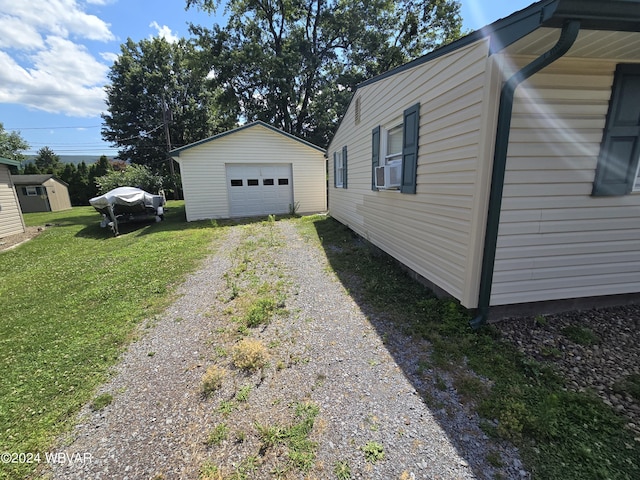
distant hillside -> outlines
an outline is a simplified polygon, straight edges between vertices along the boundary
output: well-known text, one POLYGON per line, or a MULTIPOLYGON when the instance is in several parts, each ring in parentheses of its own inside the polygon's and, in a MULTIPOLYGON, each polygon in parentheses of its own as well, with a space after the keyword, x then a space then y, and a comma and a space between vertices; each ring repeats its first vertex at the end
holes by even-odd
MULTIPOLYGON (((84 161, 86 165, 90 165, 97 162, 101 155, 59 155, 60 161, 62 163, 72 163, 78 165, 84 161)), ((38 155, 27 155, 27 162, 31 161, 38 155)), ((114 160, 115 157, 107 156, 108 160, 114 160)))

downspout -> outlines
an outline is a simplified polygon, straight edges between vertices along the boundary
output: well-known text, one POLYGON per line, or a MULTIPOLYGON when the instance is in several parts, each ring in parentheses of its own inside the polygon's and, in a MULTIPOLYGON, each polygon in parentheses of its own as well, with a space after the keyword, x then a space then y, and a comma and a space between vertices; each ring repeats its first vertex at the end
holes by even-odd
POLYGON ((514 98, 516 88, 524 81, 566 54, 575 41, 580 29, 580 22, 576 20, 566 20, 563 25, 561 33, 556 45, 514 74, 504 85, 501 91, 497 124, 493 166, 486 227, 478 302, 478 315, 469 323, 473 328, 477 328, 486 323, 488 317, 493 278, 500 215, 503 193, 505 173, 514 98))

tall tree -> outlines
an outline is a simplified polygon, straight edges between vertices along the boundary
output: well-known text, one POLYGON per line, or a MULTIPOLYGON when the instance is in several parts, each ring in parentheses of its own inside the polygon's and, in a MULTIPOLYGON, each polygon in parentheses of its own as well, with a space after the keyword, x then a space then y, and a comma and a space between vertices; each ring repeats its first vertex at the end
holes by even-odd
POLYGON ((187 0, 187 7, 197 7, 211 12, 224 8, 229 20, 225 27, 215 26, 211 29, 192 25, 191 29, 210 56, 211 67, 220 83, 226 88, 226 101, 233 99, 239 104, 242 116, 248 120, 260 119, 320 145, 327 145, 357 83, 409 61, 459 37, 461 33, 460 3, 453 0, 374 0, 362 1, 340 0, 187 0))
POLYGON ((167 148, 169 144, 174 148, 199 140, 235 125, 236 112, 221 112, 218 108, 217 98, 220 92, 210 75, 209 65, 202 58, 203 52, 184 39, 172 44, 161 38, 136 42, 130 39, 121 46, 121 53, 109 72, 110 85, 106 86, 108 113, 103 115, 102 137, 119 148, 118 158, 149 166, 155 172, 163 171, 168 164, 167 148))
POLYGON ((35 157, 34 162, 37 168, 41 173, 54 174, 59 174, 57 173, 65 167, 61 164, 59 156, 53 152, 50 148, 45 146, 38 150, 37 156, 35 157))
POLYGON ((9 133, 5 131, 4 126, 0 121, 0 157, 15 160, 23 161, 25 157, 22 151, 28 149, 29 147, 28 143, 24 140, 18 132, 13 132, 9 133))

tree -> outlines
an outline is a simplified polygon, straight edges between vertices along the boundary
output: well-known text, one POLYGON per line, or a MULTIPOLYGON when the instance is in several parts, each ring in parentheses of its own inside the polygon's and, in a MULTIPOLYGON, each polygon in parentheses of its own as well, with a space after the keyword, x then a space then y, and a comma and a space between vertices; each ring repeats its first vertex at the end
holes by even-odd
POLYGON ((15 160, 23 161, 26 157, 20 152, 29 148, 28 143, 21 137, 19 133, 14 131, 10 133, 6 132, 2 123, 0 121, 0 157, 15 160))
POLYGON ((55 174, 59 171, 64 168, 61 163, 59 156, 54 153, 49 147, 44 147, 39 150, 37 155, 34 160, 35 165, 40 173, 55 174))
POLYGON ((216 26, 212 29, 192 25, 191 30, 197 36, 204 51, 210 52, 211 69, 226 92, 220 98, 239 105, 242 117, 248 120, 260 119, 320 145, 326 145, 343 114, 353 91, 358 83, 409 61, 459 37, 461 33, 460 3, 453 0, 372 0, 366 1, 326 0, 187 0, 187 7, 198 7, 211 12, 224 7, 229 19, 225 27, 216 26))
POLYGON ((38 174, 42 173, 33 162, 29 162, 27 163, 23 163, 23 167, 19 169, 19 173, 27 175, 28 174, 38 174))
POLYGON ((95 164, 92 165, 90 171, 91 176, 95 177, 99 177, 105 175, 113 170, 113 166, 105 155, 102 155, 95 164))
POLYGON ((169 144, 174 148, 197 141, 229 128, 235 124, 236 112, 220 112, 217 107, 217 98, 220 92, 213 79, 207 78, 210 71, 208 65, 202 58, 203 52, 184 39, 174 44, 160 38, 135 42, 129 39, 121 47, 121 53, 109 72, 110 85, 106 87, 108 112, 102 116, 104 122, 102 132, 103 139, 119 147, 118 159, 148 166, 155 172, 164 172, 169 164, 167 152, 169 144))
POLYGON ((131 186, 140 188, 150 193, 157 193, 163 188, 164 178, 155 174, 146 166, 132 164, 122 171, 112 171, 101 177, 95 178, 98 189, 98 194, 103 194, 115 188, 125 186, 131 186))

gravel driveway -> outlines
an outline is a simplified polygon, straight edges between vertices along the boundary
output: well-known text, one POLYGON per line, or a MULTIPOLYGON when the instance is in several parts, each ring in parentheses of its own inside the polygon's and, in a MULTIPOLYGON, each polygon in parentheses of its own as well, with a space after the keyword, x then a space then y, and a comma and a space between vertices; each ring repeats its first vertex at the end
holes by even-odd
POLYGON ((111 380, 97 393, 113 394, 113 403, 95 413, 88 405, 80 414, 77 427, 55 447, 68 460, 45 473, 56 479, 193 479, 202 474, 204 465, 215 465, 225 476, 236 471, 236 478, 309 478, 414 479, 527 478, 514 449, 508 445, 495 443, 478 429, 478 418, 459 404, 452 388, 436 389, 430 394, 439 400, 439 410, 430 409, 423 399, 425 383, 416 376, 420 361, 428 356, 428 347, 390 329, 381 336, 382 319, 375 318, 377 330, 330 270, 321 246, 300 236, 293 221, 285 220, 269 224, 260 223, 230 227, 217 249, 179 289, 180 298, 158 318, 149 320, 114 370, 111 380), (288 313, 277 316, 267 325, 244 333, 269 346, 270 362, 261 372, 249 373, 231 369, 220 388, 206 398, 201 391, 202 374, 212 364, 230 365, 228 352, 238 340, 229 307, 231 299, 229 273, 238 266, 239 244, 252 241, 251 258, 245 258, 257 278, 268 281, 282 281, 286 289, 285 307, 288 313), (282 469, 287 447, 278 444, 267 450, 256 434, 258 425, 294 422, 293 406, 302 402, 319 407, 309 439, 317 444, 316 457, 310 470, 282 469), (382 446, 384 455, 366 460, 364 447, 372 441, 382 446), (230 432, 219 441, 212 441, 210 435, 221 424, 230 432), (250 393, 246 401, 238 401, 238 390, 245 385, 250 393), (502 468, 489 465, 487 456, 501 459, 502 468))

